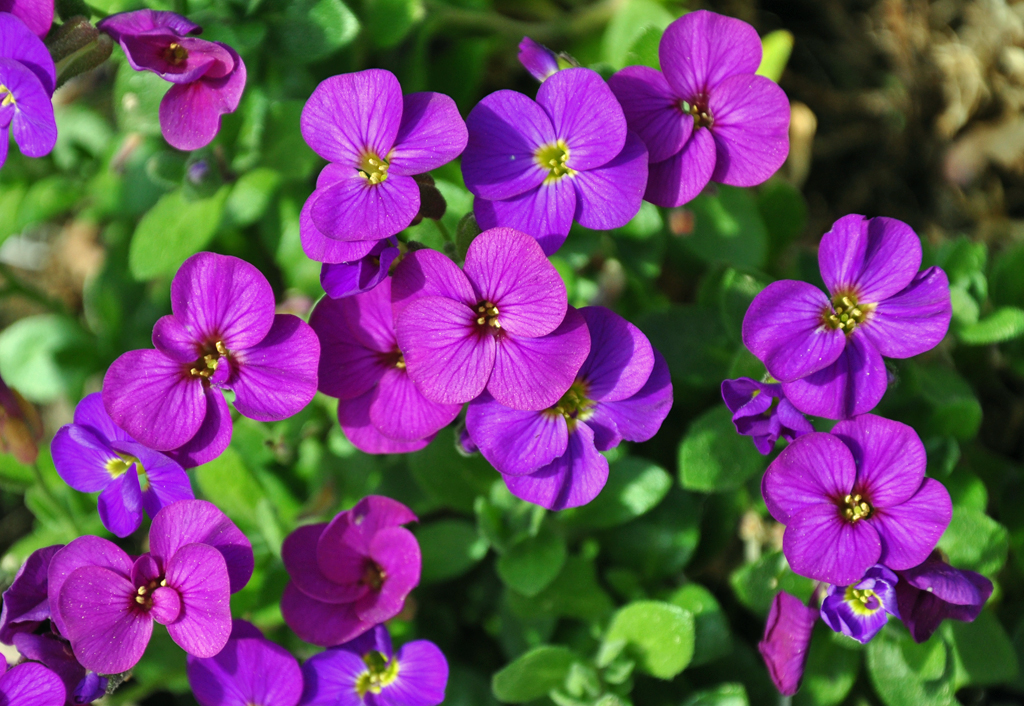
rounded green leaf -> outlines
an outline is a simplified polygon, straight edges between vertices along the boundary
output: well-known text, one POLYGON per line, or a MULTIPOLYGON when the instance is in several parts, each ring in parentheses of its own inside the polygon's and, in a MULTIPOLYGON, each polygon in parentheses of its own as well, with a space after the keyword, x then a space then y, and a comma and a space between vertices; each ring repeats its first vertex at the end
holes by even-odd
POLYGON ((565 563, 567 555, 565 541, 562 536, 544 526, 536 536, 527 538, 514 545, 499 558, 496 567, 498 575, 505 584, 515 591, 525 596, 536 596, 557 577, 565 563))
POLYGON ((984 345, 1002 342, 1017 338, 1024 334, 1024 310, 1016 307, 1002 307, 976 323, 970 324, 960 329, 958 333, 960 341, 969 345, 984 345))
POLYGON ((636 601, 619 610, 615 615, 604 638, 602 652, 616 650, 616 644, 625 643, 625 652, 637 660, 638 668, 651 675, 663 679, 671 679, 685 669, 693 657, 695 638, 695 628, 693 614, 673 604, 657 601, 636 601))
POLYGON ((423 525, 415 533, 420 546, 422 557, 421 583, 426 584, 449 580, 464 574, 485 556, 489 547, 487 540, 479 536, 475 525, 467 520, 457 519, 446 519, 423 525))
POLYGON ((659 504, 671 488, 672 478, 666 471, 653 462, 635 457, 628 457, 610 464, 608 483, 595 500, 585 506, 561 513, 560 519, 574 525, 596 528, 612 527, 625 523, 650 511, 659 504))
POLYGON ((496 698, 505 703, 525 703, 542 697, 563 684, 576 657, 568 648, 560 646, 540 646, 524 654, 495 674, 492 679, 492 690, 496 698))
POLYGON ((749 438, 736 433, 729 410, 723 405, 717 405, 692 422, 679 448, 679 465, 680 479, 684 488, 704 492, 719 492, 736 489, 748 479, 764 472, 767 464, 767 459, 758 452, 749 438))
POLYGON ((224 186, 214 195, 205 199, 188 200, 180 189, 165 195, 141 219, 132 238, 129 253, 129 267, 133 276, 138 280, 144 280, 163 275, 173 275, 184 261, 207 245, 218 229, 230 187, 224 186))

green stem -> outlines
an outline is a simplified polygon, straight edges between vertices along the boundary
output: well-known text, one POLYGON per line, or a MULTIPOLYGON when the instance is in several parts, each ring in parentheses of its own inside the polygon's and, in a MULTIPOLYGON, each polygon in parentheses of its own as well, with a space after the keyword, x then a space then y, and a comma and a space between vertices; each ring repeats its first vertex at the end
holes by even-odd
POLYGON ((34 287, 21 280, 8 265, 0 262, 0 274, 6 282, 6 286, 0 290, 0 296, 19 294, 38 303, 53 312, 67 315, 68 311, 63 303, 46 295, 34 287))
POLYGON ((579 36, 586 34, 605 25, 626 0, 602 0, 577 12, 545 22, 528 22, 512 19, 495 13, 452 7, 428 0, 427 9, 440 26, 451 26, 466 29, 477 29, 513 37, 529 36, 539 41, 549 41, 554 38, 579 36))
POLYGON ((434 221, 437 227, 441 233, 443 237, 447 243, 455 243, 449 231, 442 221, 439 219, 434 221))

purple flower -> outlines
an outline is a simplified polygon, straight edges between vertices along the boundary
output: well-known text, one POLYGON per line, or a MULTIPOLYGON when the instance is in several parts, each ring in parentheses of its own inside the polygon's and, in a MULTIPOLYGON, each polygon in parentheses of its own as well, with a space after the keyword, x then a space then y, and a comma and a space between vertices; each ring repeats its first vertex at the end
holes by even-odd
POLYGON ((896 597, 902 619, 916 642, 927 641, 945 618, 971 623, 980 613, 993 590, 992 582, 976 572, 959 570, 944 562, 936 552, 917 566, 896 572, 900 580, 896 587, 896 597))
POLYGON ((758 647, 774 684, 782 695, 791 696, 797 692, 803 675, 814 624, 818 616, 818 611, 806 605, 797 598, 786 592, 780 592, 775 597, 771 606, 763 637, 758 647))
POLYGON ((895 219, 849 215, 839 219, 821 240, 818 256, 820 270, 831 299, 811 284, 789 280, 774 282, 756 296, 745 314, 742 331, 743 343, 783 385, 783 393, 803 413, 836 419, 862 414, 876 407, 887 386, 886 369, 882 357, 908 358, 933 348, 945 335, 952 315, 947 275, 936 266, 919 273, 922 257, 921 242, 909 226, 895 219))
POLYGON ((327 296, 337 299, 369 291, 378 285, 387 277, 389 269, 399 254, 396 238, 392 237, 377 242, 367 254, 352 262, 324 263, 321 269, 321 284, 327 296))
POLYGON ((286 538, 282 550, 282 558, 291 579, 284 591, 280 606, 286 623, 303 640, 320 646, 334 646, 351 640, 399 613, 409 592, 419 583, 421 563, 419 546, 413 534, 399 525, 417 521, 416 516, 400 502, 381 496, 368 496, 347 511, 338 514, 331 522, 299 527, 286 538))
POLYGON ((587 228, 605 230, 623 226, 639 211, 647 178, 647 152, 640 138, 628 132, 622 110, 608 86, 595 71, 583 68, 571 68, 559 71, 541 84, 536 102, 516 91, 502 90, 485 97, 468 115, 469 141, 461 164, 467 188, 477 197, 473 210, 481 228, 510 227, 535 236, 548 256, 559 249, 575 220, 587 228))
POLYGON ((303 691, 303 677, 297 660, 287 650, 265 638, 257 627, 243 620, 234 620, 231 635, 225 647, 216 656, 204 658, 189 655, 187 668, 189 681, 194 695, 201 706, 249 706, 253 704, 265 704, 269 706, 296 706, 303 691))
POLYGON ((746 377, 723 381, 721 387, 722 398, 733 415, 733 422, 739 434, 751 436, 758 451, 765 455, 771 453, 777 440, 780 436, 790 442, 801 435, 814 431, 813 427, 785 396, 781 385, 777 383, 761 383, 746 377))
POLYGON ((99 492, 98 509, 103 525, 118 537, 126 537, 137 529, 142 522, 143 507, 152 518, 163 507, 173 502, 194 497, 187 475, 180 465, 166 456, 139 444, 113 422, 102 405, 101 393, 92 393, 81 401, 75 411, 74 423, 61 428, 54 437, 51 447, 55 468, 63 480, 76 490, 87 493, 99 492))
POLYGON ((501 404, 519 410, 541 410, 554 404, 568 389, 589 351, 589 334, 582 318, 568 315, 565 285, 534 239, 510 228, 498 228, 483 232, 470 244, 462 271, 441 253, 425 249, 409 253, 396 269, 391 290, 399 347, 404 354, 409 376, 427 399, 444 404, 462 404, 480 395, 485 389, 501 404))
POLYGON ((518 57, 519 61, 533 77, 542 82, 558 71, 559 67, 558 54, 528 37, 524 36, 518 46, 518 57))
POLYGON ((397 343, 391 305, 392 281, 389 277, 373 290, 342 299, 322 298, 310 316, 310 324, 320 340, 321 352, 318 375, 320 392, 339 399, 338 418, 344 433, 356 447, 368 453, 402 453, 418 450, 426 446, 437 432, 453 420, 460 410, 461 405, 432 402, 423 396, 412 382, 397 343))
POLYGON ((858 582, 872 565, 880 564, 897 571, 917 566, 929 555, 951 519, 952 508, 949 494, 940 482, 924 477, 926 461, 924 446, 911 426, 872 415, 864 415, 837 424, 830 433, 809 433, 797 439, 767 468, 761 489, 771 515, 786 527, 782 543, 785 555, 795 573, 843 587, 858 582))
POLYGON ((862 643, 867 643, 884 627, 890 614, 900 618, 896 595, 897 576, 884 566, 877 565, 868 569, 862 579, 855 584, 847 586, 829 586, 821 605, 821 618, 833 631, 842 633, 862 643))
POLYGON ((711 181, 737 186, 753 186, 764 182, 783 164, 789 152, 788 133, 790 110, 785 93, 771 80, 755 75, 762 57, 762 46, 756 31, 744 21, 701 10, 684 15, 667 28, 658 47, 662 72, 643 66, 630 66, 618 72, 608 82, 623 108, 629 128, 641 137, 650 154, 650 171, 645 199, 663 207, 677 207, 693 199, 711 181))
POLYGON ((325 236, 345 241, 378 241, 393 235, 410 225, 420 209, 419 187, 412 177, 439 167, 457 157, 466 145, 466 127, 453 100, 443 94, 428 92, 403 95, 397 78, 387 70, 369 69, 364 71, 331 77, 322 82, 313 92, 302 111, 301 130, 305 141, 315 152, 332 163, 321 175, 316 189, 307 202, 312 223, 325 236))
POLYGON ((7 154, 10 132, 24 155, 31 157, 41 157, 50 153, 56 143, 57 131, 51 99, 56 83, 55 65, 44 44, 23 21, 13 14, 0 11, 0 167, 4 164, 7 154))
POLYGON ((0 703, 4 706, 64 706, 66 695, 64 685, 56 674, 41 664, 29 662, 17 665, 8 670, 5 658, 0 654, 0 703))
POLYGON ((40 38, 45 37, 52 25, 54 13, 54 2, 50 0, 0 0, 0 13, 11 13, 19 19, 36 35, 40 38))
POLYGON ((229 409, 220 389, 234 390, 234 407, 244 416, 261 421, 277 421, 294 415, 310 401, 316 392, 319 344, 313 330, 295 315, 276 315, 273 290, 258 269, 237 257, 201 252, 185 261, 171 283, 172 314, 158 319, 153 332, 154 350, 132 350, 116 359, 106 373, 102 392, 104 405, 114 422, 145 446, 165 452, 185 467, 195 466, 217 457, 230 441, 232 425, 229 409))
POLYGON ((598 495, 606 483, 609 470, 607 459, 600 453, 618 445, 624 439, 643 442, 654 436, 672 406, 672 388, 667 364, 635 326, 604 307, 589 307, 578 310, 569 309, 565 319, 579 318, 585 321, 592 347, 569 390, 551 407, 541 411, 517 411, 501 404, 486 392, 469 404, 466 420, 470 440, 502 475, 510 491, 518 497, 555 511, 588 503, 598 495))
POLYGON ((424 640, 409 641, 394 654, 388 629, 383 625, 378 625, 356 639, 313 656, 303 665, 304 685, 301 706, 436 706, 444 700, 449 671, 445 656, 434 643, 424 640))
POLYGON ((64 545, 53 545, 34 551, 19 569, 11 585, 2 595, 2 607, 0 607, 0 642, 11 645, 16 634, 34 632, 51 617, 47 591, 47 576, 50 560, 64 545))
POLYGON ((131 67, 137 71, 147 70, 174 84, 162 99, 159 112, 162 133, 169 144, 180 150, 196 150, 209 144, 219 132, 221 115, 237 110, 246 82, 246 68, 240 56, 230 47, 222 43, 203 40, 187 35, 201 33, 201 28, 185 18, 172 12, 145 9, 112 15, 98 23, 97 27, 119 42, 131 67))
POLYGON ((48 590, 53 622, 60 633, 69 639, 76 658, 87 669, 104 674, 121 673, 133 667, 141 657, 150 639, 154 621, 166 625, 172 639, 188 653, 200 657, 213 657, 225 646, 231 631, 229 596, 246 585, 254 567, 251 545, 234 524, 210 502, 186 499, 168 506, 155 515, 150 532, 150 552, 134 560, 112 542, 93 536, 79 537, 54 555, 48 570, 48 590))
POLYGON ((74 655, 70 643, 51 632, 41 634, 17 633, 14 637, 14 645, 20 654, 27 660, 39 662, 56 674, 64 684, 67 706, 87 704, 103 696, 108 682, 107 678, 86 670, 78 661, 74 655))

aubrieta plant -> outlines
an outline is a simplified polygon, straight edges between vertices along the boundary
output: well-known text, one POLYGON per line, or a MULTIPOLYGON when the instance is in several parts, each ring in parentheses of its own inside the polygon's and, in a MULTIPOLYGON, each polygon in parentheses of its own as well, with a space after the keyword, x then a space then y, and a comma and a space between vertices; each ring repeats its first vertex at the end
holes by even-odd
MULTIPOLYGON (((773 207, 774 177, 789 155, 791 105, 752 25, 705 9, 638 28, 615 61, 578 61, 525 37, 517 46, 523 68, 539 82, 535 96, 497 87, 471 108, 464 94, 404 89, 387 69, 332 62, 323 47, 359 30, 343 2, 198 3, 193 17, 147 8, 103 15, 81 1, 0 0, 0 165, 20 173, 103 155, 82 216, 92 225, 121 197, 142 217, 126 255, 123 228, 101 230, 110 256, 153 281, 118 298, 102 296, 103 279, 88 279, 87 306, 110 309, 132 336, 113 326, 87 355, 97 374, 72 374, 79 402, 45 415, 58 428, 38 464, 36 409, 0 379, 0 447, 33 465, 24 505, 38 517, 59 519, 17 544, 2 597, 0 706, 82 706, 124 686, 184 690, 203 706, 438 706, 487 702, 486 683, 465 666, 514 660, 492 677, 500 701, 554 706, 771 703, 796 693, 814 653, 940 640, 953 645, 997 590, 985 561, 960 562, 942 539, 968 521, 957 515, 965 497, 988 522, 984 484, 952 476, 962 453, 953 441, 920 431, 942 416, 893 400, 903 384, 932 401, 951 392, 886 360, 946 355, 940 347, 958 314, 940 255, 901 220, 847 214, 819 239, 817 259, 823 290, 803 280, 767 277, 800 271, 707 260, 709 277, 693 287, 661 269, 661 260, 679 259, 696 272, 696 254, 715 230, 723 251, 773 207), (111 112, 129 128, 116 149, 96 126, 69 131, 74 99, 108 78, 82 75, 105 61, 115 41, 122 55, 111 112), (717 594, 732 587, 743 606, 768 617, 758 651, 731 636, 717 594), (659 430, 691 424, 678 453, 682 491, 654 459, 666 458, 659 430), (773 178, 739 219, 724 204, 773 178), (690 665, 701 666, 674 693, 637 677, 671 680, 690 665), (683 290, 698 290, 699 307, 676 307, 683 290), (295 66, 277 64, 275 52, 295 51, 295 66), (688 694, 725 674, 732 684, 688 694), (495 576, 475 567, 493 550, 495 576)), ((394 27, 386 9, 366 2, 368 37, 382 38, 427 11, 474 25, 477 12, 416 4, 394 27)), ((66 186, 28 193, 0 187, 0 228, 47 207, 66 186)), ((24 376, 59 367, 75 332, 24 338, 48 352, 47 365, 13 367, 24 376)), ((436 79, 419 59, 433 47, 426 25, 415 54, 387 53, 387 65, 417 64, 414 78, 401 74, 417 90, 436 79)), ((962 687, 979 667, 958 653, 905 657, 947 666, 962 687)), ((2 267, 3 295, 36 291, 2 267)), ((807 703, 840 704, 817 689, 807 703)), ((16 358, 0 339, 0 363, 16 358)))

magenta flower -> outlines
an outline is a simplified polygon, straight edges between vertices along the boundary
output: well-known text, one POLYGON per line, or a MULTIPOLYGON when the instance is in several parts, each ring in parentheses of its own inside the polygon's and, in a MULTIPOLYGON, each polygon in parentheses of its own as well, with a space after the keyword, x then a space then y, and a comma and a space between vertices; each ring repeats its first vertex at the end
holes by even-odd
POLYGON ((535 236, 548 256, 558 250, 568 234, 574 219, 587 228, 605 230, 624 226, 640 209, 647 178, 647 152, 641 140, 628 132, 623 112, 611 91, 598 74, 586 68, 571 68, 559 71, 541 84, 536 102, 515 91, 503 90, 490 94, 474 107, 467 119, 469 141, 461 163, 466 186, 477 198, 473 209, 481 228, 510 227, 535 236))
POLYGON ((64 685, 56 674, 41 664, 29 662, 17 665, 8 670, 6 659, 0 654, 0 703, 4 706, 64 706, 66 695, 64 685))
POLYGON ((351 262, 327 263, 322 264, 320 281, 325 292, 329 297, 337 299, 369 291, 378 285, 387 277, 390 267, 399 254, 397 240, 393 237, 376 242, 367 254, 351 262))
POLYGON ((796 597, 783 591, 777 594, 772 602, 763 637, 758 647, 773 682, 782 695, 791 696, 798 691, 803 675, 814 624, 818 616, 818 611, 806 605, 796 597))
POLYGON ((303 640, 320 646, 334 646, 351 640, 400 613, 409 592, 419 583, 421 563, 419 545, 411 532, 400 526, 417 520, 416 516, 401 503, 383 496, 368 496, 347 511, 338 514, 331 522, 299 527, 286 538, 282 550, 283 561, 291 579, 284 591, 280 606, 286 623, 303 640))
POLYGON ((379 241, 395 234, 410 225, 420 209, 419 188, 413 176, 435 169, 457 157, 466 145, 466 127, 453 100, 443 94, 427 92, 403 95, 397 78, 389 71, 377 68, 327 78, 316 88, 303 109, 301 127, 303 138, 316 153, 331 162, 308 201, 311 219, 317 230, 325 236, 343 241, 379 241))
POLYGON ((391 287, 399 348, 404 353, 408 374, 426 399, 443 404, 461 404, 477 397, 486 389, 499 403, 518 410, 541 410, 553 405, 570 387, 590 348, 589 334, 582 318, 567 316, 566 286, 535 240, 526 234, 505 227, 483 232, 470 244, 462 271, 439 251, 421 250, 409 253, 396 269, 391 287))
POLYGON ((231 636, 224 648, 216 656, 204 658, 189 655, 187 668, 189 683, 200 706, 251 706, 257 704, 271 706, 297 706, 303 691, 303 677, 297 660, 287 650, 265 638, 257 627, 243 620, 235 620, 232 625, 231 636))
POLYGON ((598 495, 606 483, 609 469, 607 460, 600 452, 616 447, 623 439, 640 442, 653 438, 672 406, 672 388, 667 364, 635 326, 604 307, 589 307, 578 310, 568 309, 566 320, 583 319, 590 334, 591 348, 570 389, 551 407, 541 411, 517 411, 501 404, 486 392, 469 404, 465 426, 472 443, 502 475, 510 491, 518 497, 555 511, 588 503, 598 495))
POLYGON ((387 628, 383 625, 378 625, 356 639, 313 656, 303 665, 304 687, 301 706, 436 706, 444 700, 449 670, 445 656, 435 644, 426 640, 417 640, 405 643, 395 655, 387 628))
POLYGON ((125 672, 139 661, 150 639, 154 621, 166 625, 172 639, 188 653, 200 657, 213 657, 225 646, 231 631, 229 595, 241 589, 250 579, 254 565, 251 545, 238 528, 210 502, 186 499, 165 507, 154 519, 150 531, 150 552, 134 560, 112 542, 90 535, 76 539, 53 556, 48 570, 48 592, 54 625, 70 642, 76 657, 85 668, 105 675, 125 672))
POLYGON ((780 436, 790 442, 803 434, 814 431, 813 427, 785 396, 779 383, 761 383, 745 377, 732 380, 724 380, 721 386, 721 395, 729 410, 734 413, 732 419, 737 432, 742 435, 751 436, 758 451, 765 455, 771 453, 777 440, 780 436))
POLYGON ((371 291, 342 299, 322 298, 310 315, 310 324, 320 340, 321 353, 318 375, 320 392, 339 399, 338 418, 344 433, 356 447, 368 453, 400 453, 418 450, 426 446, 438 431, 452 421, 461 409, 461 405, 432 402, 423 396, 412 382, 397 343, 391 305, 392 283, 390 277, 371 291))
POLYGON ((878 563, 897 571, 911 568, 925 560, 950 522, 952 507, 948 491, 937 481, 924 477, 926 459, 924 447, 914 430, 907 425, 872 415, 863 415, 837 424, 830 433, 809 433, 792 442, 766 470, 761 489, 771 515, 786 527, 782 543, 785 555, 795 573, 842 587, 859 582, 869 568, 878 563))
POLYGON ((518 60, 527 71, 541 83, 559 70, 558 54, 528 37, 524 36, 518 46, 518 60))
POLYGON ((54 13, 54 2, 50 0, 0 0, 0 13, 11 13, 19 19, 36 35, 40 38, 45 37, 52 25, 54 13))
POLYGON ((884 566, 877 565, 868 569, 860 582, 847 586, 829 586, 821 605, 821 618, 832 630, 848 636, 862 643, 868 643, 886 624, 889 614, 899 618, 896 588, 898 577, 884 566))
POLYGON ((971 623, 979 614, 993 591, 993 584, 989 579, 975 572, 956 569, 948 564, 935 552, 917 566, 896 572, 900 580, 896 587, 896 598, 902 619, 915 641, 920 643, 928 640, 945 618, 971 623))
POLYGON ((31 157, 41 157, 51 152, 56 142, 57 131, 51 99, 56 83, 55 65, 45 45, 21 19, 6 12, 0 12, 0 167, 4 164, 7 154, 10 132, 24 155, 31 157))
POLYGON ((10 645, 18 633, 34 633, 51 617, 47 589, 47 576, 50 560, 64 545, 53 545, 36 550, 26 560, 18 570, 11 585, 0 597, 2 604, 0 608, 0 642, 10 645))
POLYGON ((609 86, 621 103, 629 128, 641 137, 650 154, 650 170, 645 199, 660 206, 677 207, 695 198, 710 181, 736 186, 754 186, 767 180, 784 162, 788 154, 789 103, 783 90, 769 79, 755 75, 762 58, 762 46, 756 31, 744 21, 701 10, 686 14, 667 28, 658 47, 662 72, 643 66, 628 66, 609 79, 609 86))
POLYGON ((294 415, 310 401, 316 392, 319 343, 311 328, 295 315, 275 315, 274 295, 265 277, 252 265, 235 257, 203 252, 186 259, 171 283, 172 314, 158 319, 153 332, 154 350, 132 350, 116 359, 105 375, 102 394, 104 405, 114 422, 145 446, 162 451, 187 468, 215 459, 231 441, 231 414, 220 390, 234 390, 236 409, 245 416, 261 421, 277 421, 294 415))
POLYGON ((863 414, 876 406, 888 385, 883 357, 908 358, 933 348, 945 335, 952 315, 947 276, 938 266, 919 272, 922 258, 921 242, 908 225, 894 219, 849 215, 839 219, 821 240, 818 256, 821 273, 830 297, 806 282, 787 280, 772 283, 756 296, 745 314, 742 332, 744 344, 782 384, 783 393, 802 413, 837 419, 863 414))
POLYGON ((163 454, 152 450, 137 442, 115 424, 104 409, 100 393, 92 393, 84 398, 75 409, 74 423, 60 428, 50 445, 56 470, 63 480, 74 489, 85 493, 100 492, 98 507, 101 520, 107 529, 119 537, 126 537, 140 527, 144 510, 153 518, 161 508, 173 502, 194 497, 187 474, 180 465, 163 454))
POLYGON ((203 40, 188 35, 201 33, 201 28, 185 18, 172 12, 144 9, 112 15, 97 23, 97 27, 120 44, 131 67, 137 71, 147 70, 174 84, 162 99, 159 112, 162 134, 169 144, 180 150, 197 150, 209 144, 220 130, 221 115, 237 110, 246 82, 246 68, 240 56, 230 47, 222 43, 203 40))

